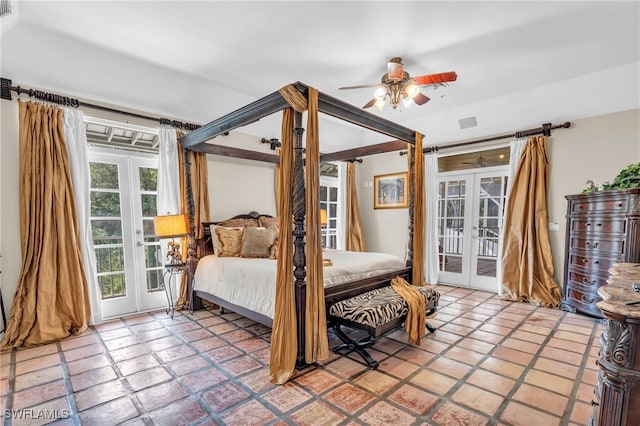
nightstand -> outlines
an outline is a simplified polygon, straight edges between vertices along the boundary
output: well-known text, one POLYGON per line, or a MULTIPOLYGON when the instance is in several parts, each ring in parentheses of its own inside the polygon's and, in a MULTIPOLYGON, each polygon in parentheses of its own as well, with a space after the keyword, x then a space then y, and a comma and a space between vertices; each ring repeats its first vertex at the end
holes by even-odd
MULTIPOLYGON (((174 264, 164 264, 165 270, 163 277, 163 284, 165 292, 167 297, 167 301, 168 305, 166 311, 171 317, 173 320, 175 309, 174 300, 172 292, 172 288, 171 284, 175 277, 181 277, 184 272, 188 275, 188 279, 192 279, 190 268, 184 263, 176 263, 174 264)), ((176 288, 178 288, 178 282, 176 282, 176 288)))

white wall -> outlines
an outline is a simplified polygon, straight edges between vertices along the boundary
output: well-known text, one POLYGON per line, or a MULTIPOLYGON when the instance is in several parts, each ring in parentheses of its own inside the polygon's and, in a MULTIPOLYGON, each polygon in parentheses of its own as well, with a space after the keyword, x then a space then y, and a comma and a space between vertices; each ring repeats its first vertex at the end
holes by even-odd
MULTIPOLYGON (((236 215, 253 211, 272 215, 276 215, 276 208, 274 182, 275 164, 213 155, 207 155, 208 160, 210 211, 212 221, 223 220, 236 215)), ((267 152, 273 154, 268 148, 268 144, 260 144, 260 138, 254 136, 233 132, 229 136, 216 138, 214 142, 220 144, 248 150, 267 152)))
POLYGON ((16 101, 0 100, 0 170, 1 176, 0 181, 0 252, 2 256, 2 272, 0 276, 2 288, 2 293, 5 310, 8 319, 20 271, 21 261, 19 207, 18 203, 19 197, 19 191, 18 184, 19 180, 18 129, 18 105, 16 101))
POLYGON ((362 163, 356 163, 356 171, 358 198, 361 211, 361 217, 368 251, 382 252, 392 254, 404 259, 408 240, 408 208, 374 209, 374 189, 373 184, 374 176, 407 171, 407 156, 400 156, 398 151, 364 157, 362 163))
POLYGON ((553 131, 549 144, 550 149, 549 208, 549 221, 559 223, 560 228, 559 232, 550 232, 556 279, 561 285, 563 280, 567 202, 564 196, 579 193, 587 187, 586 180, 593 180, 596 185, 613 180, 623 168, 631 164, 640 162, 640 108, 626 111, 575 121, 569 129, 553 131))
MULTIPOLYGON (((549 205, 549 222, 556 222, 561 227, 559 231, 550 233, 554 261, 556 281, 562 286, 564 263, 566 195, 579 193, 587 186, 586 181, 590 179, 597 184, 612 180, 627 165, 640 162, 640 109, 631 110, 575 121, 569 129, 561 129, 553 131, 549 141, 550 168, 549 205)), ((386 252, 403 256, 408 237, 407 223, 408 217, 407 209, 381 210, 373 210, 373 188, 365 187, 365 182, 371 182, 374 175, 398 172, 406 170, 406 156, 401 157, 396 153, 388 153, 365 158, 362 164, 357 166, 357 174, 359 201, 368 250, 386 252)))

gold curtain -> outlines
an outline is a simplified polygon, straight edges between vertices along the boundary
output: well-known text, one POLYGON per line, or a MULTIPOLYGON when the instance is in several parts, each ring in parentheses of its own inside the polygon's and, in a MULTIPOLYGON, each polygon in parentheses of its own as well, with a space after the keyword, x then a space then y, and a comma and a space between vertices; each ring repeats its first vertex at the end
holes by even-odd
POLYGON ((22 264, 19 280, 5 334, 0 345, 2 349, 35 346, 79 334, 86 330, 91 315, 87 281, 82 261, 78 222, 69 161, 64 135, 64 112, 60 109, 40 104, 19 102, 19 158, 20 224, 22 264))
POLYGON ((278 384, 284 384, 293 374, 297 349, 296 330, 295 297, 293 279, 293 256, 291 192, 294 162, 293 153, 293 130, 294 110, 300 112, 307 111, 306 161, 305 168, 306 190, 305 208, 306 241, 305 250, 306 254, 305 351, 305 362, 310 363, 328 357, 328 343, 325 313, 319 199, 319 144, 318 121, 318 91, 310 86, 308 92, 308 100, 290 84, 279 91, 293 108, 285 110, 283 118, 279 181, 280 195, 278 202, 280 220, 279 247, 276 289, 276 298, 270 358, 270 373, 271 381, 278 384))
MULTIPOLYGON (((194 201, 194 238, 199 239, 204 238, 204 228, 201 223, 210 220, 209 194, 208 187, 208 165, 205 153, 197 153, 189 150, 191 185, 194 201)), ((178 156, 179 170, 181 170, 180 183, 181 210, 186 217, 187 211, 186 186, 186 176, 184 152, 180 143, 178 143, 178 156)), ((187 309, 189 302, 187 284, 187 276, 183 275, 179 292, 178 298, 175 304, 177 310, 187 309)), ((186 245, 188 240, 184 237, 182 241, 183 252, 183 259, 186 259, 188 252, 186 245)), ((200 257, 202 253, 196 253, 196 257, 200 257)), ((178 134, 179 138, 183 134, 178 134)))
POLYGON ((326 323, 326 317, 324 293, 322 240, 319 202, 320 198, 319 167, 320 163, 318 113, 318 92, 315 88, 309 87, 308 92, 308 99, 305 176, 306 180, 306 277, 307 281, 306 300, 306 340, 305 357, 308 364, 328 357, 329 353, 326 323))
POLYGON ((366 245, 362 227, 356 186, 355 171, 355 163, 351 162, 347 162, 346 191, 346 250, 360 252, 366 251, 366 245))
POLYGON ((294 154, 293 133, 294 113, 293 109, 289 108, 283 111, 279 175, 277 177, 280 196, 277 200, 278 206, 279 228, 279 251, 277 259, 277 272, 275 310, 272 328, 270 360, 270 379, 273 383, 280 384, 286 383, 292 375, 295 368, 297 349, 296 318, 293 270, 293 216, 291 199, 294 164, 294 154))
POLYGON ((413 247, 412 281, 413 285, 420 286, 424 286, 424 230, 426 209, 425 211, 424 157, 422 143, 422 135, 416 131, 416 139, 415 146, 409 144, 408 154, 409 172, 411 178, 411 165, 413 162, 413 178, 410 183, 413 187, 414 201, 413 224, 413 247))
POLYGON ((515 174, 505 214, 505 219, 502 260, 503 275, 502 284, 502 298, 514 301, 528 302, 539 306, 550 307, 558 306, 561 296, 560 288, 554 277, 554 269, 548 230, 547 194, 548 190, 549 168, 546 136, 537 136, 528 139, 515 174))

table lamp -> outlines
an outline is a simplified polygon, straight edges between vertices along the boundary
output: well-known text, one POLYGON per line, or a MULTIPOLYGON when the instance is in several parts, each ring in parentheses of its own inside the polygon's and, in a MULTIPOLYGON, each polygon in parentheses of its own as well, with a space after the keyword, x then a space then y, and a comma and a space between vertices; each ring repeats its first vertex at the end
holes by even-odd
POLYGON ((156 237, 161 238, 171 238, 171 240, 168 244, 168 250, 166 256, 170 263, 171 264, 178 264, 182 263, 182 255, 180 251, 180 244, 174 241, 173 238, 182 237, 187 236, 187 229, 185 217, 181 214, 172 215, 158 216, 154 217, 154 228, 156 237))

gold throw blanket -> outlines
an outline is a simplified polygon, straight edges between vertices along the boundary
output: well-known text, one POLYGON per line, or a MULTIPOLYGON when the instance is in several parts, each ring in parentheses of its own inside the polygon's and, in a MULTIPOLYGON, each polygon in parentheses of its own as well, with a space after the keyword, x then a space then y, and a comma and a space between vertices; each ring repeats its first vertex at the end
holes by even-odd
POLYGON ((409 344, 420 345, 420 337, 426 334, 426 303, 423 295, 404 279, 400 277, 396 277, 391 281, 391 285, 394 291, 400 295, 406 302, 408 306, 408 313, 405 322, 405 329, 409 334, 409 344))

